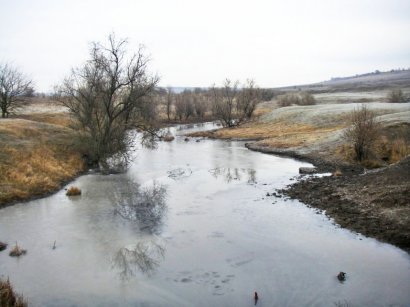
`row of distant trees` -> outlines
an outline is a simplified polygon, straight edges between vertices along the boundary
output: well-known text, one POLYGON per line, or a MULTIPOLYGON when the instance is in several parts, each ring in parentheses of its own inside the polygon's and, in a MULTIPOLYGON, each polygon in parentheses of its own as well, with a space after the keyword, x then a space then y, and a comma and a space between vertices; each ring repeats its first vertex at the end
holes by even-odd
POLYGON ((164 113, 168 121, 185 120, 195 117, 200 119, 207 118, 219 119, 224 126, 231 127, 236 126, 252 118, 257 105, 263 100, 262 90, 258 88, 253 80, 247 80, 242 86, 237 80, 236 82, 226 79, 221 87, 213 86, 207 89, 196 88, 193 90, 185 90, 180 93, 176 93, 170 88, 159 90, 154 100, 157 103, 164 106, 164 113))

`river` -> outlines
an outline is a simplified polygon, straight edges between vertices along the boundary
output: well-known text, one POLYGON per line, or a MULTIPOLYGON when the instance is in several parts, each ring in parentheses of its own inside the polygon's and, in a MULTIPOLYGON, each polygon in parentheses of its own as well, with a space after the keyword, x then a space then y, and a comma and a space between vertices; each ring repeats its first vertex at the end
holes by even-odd
POLYGON ((410 256, 402 250, 341 228, 323 214, 297 201, 266 195, 291 183, 298 174, 298 168, 309 164, 290 159, 250 151, 245 148, 243 142, 213 140, 185 141, 182 133, 212 128, 212 124, 172 127, 172 133, 179 135, 173 142, 160 142, 157 149, 139 148, 128 171, 124 174, 106 175, 91 173, 82 176, 67 186, 77 185, 83 191, 80 197, 66 197, 64 189, 48 197, 0 209, 0 240, 13 245, 15 241, 29 252, 18 259, 7 256, 9 249, 0 253, 0 277, 9 277, 17 291, 24 294, 31 306, 254 306, 254 290, 259 294, 258 306, 410 306, 410 256), (347 280, 342 283, 335 277, 341 270, 347 273, 347 280))

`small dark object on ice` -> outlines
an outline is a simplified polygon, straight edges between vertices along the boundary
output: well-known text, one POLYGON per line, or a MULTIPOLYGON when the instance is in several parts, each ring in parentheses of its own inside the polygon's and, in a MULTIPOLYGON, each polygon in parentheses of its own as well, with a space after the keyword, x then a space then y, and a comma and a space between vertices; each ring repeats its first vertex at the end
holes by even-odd
POLYGON ((346 280, 346 273, 344 272, 340 272, 337 276, 338 280, 342 282, 346 280))
POLYGON ((185 142, 189 141, 189 138, 187 136, 184 140, 185 142))
POLYGON ((26 250, 22 249, 18 246, 17 241, 16 244, 14 248, 10 251, 9 256, 14 257, 19 257, 26 254, 27 252, 26 250))
POLYGON ((7 248, 7 244, 6 243, 0 242, 0 251, 2 251, 6 249, 7 248))
POLYGON ((56 248, 56 242, 55 240, 52 248, 54 251, 56 248))
POLYGON ((258 294, 255 290, 254 297, 255 305, 256 305, 259 298, 258 295, 258 294))

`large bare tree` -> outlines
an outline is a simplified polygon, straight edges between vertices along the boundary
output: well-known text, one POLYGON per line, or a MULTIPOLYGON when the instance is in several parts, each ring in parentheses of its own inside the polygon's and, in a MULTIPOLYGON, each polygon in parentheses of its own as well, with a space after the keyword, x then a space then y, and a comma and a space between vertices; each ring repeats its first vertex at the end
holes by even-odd
POLYGON ((117 40, 112 33, 108 38, 108 46, 100 43, 93 43, 90 53, 90 58, 82 67, 72 70, 71 74, 57 90, 59 99, 71 112, 81 129, 83 140, 82 144, 86 146, 86 154, 90 162, 98 164, 104 168, 108 167, 107 160, 114 155, 126 155, 133 141, 128 134, 130 129, 138 129, 153 135, 155 131, 154 118, 156 112, 153 109, 151 96, 159 79, 147 71, 149 59, 143 53, 142 46, 136 53, 129 55, 126 49, 128 40, 123 39, 117 40))
POLYGON ((0 106, 2 114, 2 118, 6 118, 12 112, 21 105, 27 92, 31 89, 32 81, 25 76, 22 72, 8 64, 0 64, 0 106))

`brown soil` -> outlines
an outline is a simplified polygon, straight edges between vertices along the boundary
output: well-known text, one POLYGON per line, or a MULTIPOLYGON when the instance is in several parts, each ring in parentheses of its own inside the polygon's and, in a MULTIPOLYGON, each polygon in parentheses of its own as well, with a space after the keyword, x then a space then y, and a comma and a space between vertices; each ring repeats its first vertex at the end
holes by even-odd
POLYGON ((297 182, 281 192, 292 198, 298 199, 310 206, 324 210, 328 216, 334 218, 337 223, 344 227, 385 242, 393 244, 409 252, 410 246, 410 156, 398 163, 381 169, 361 174, 347 175, 337 176, 314 178, 297 182))

